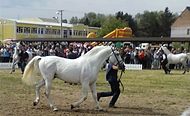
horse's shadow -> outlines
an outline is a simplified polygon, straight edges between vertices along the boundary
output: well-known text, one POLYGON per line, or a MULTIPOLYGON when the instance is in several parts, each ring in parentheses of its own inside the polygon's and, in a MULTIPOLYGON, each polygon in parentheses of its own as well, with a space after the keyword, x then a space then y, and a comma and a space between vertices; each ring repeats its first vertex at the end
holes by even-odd
POLYGON ((96 114, 105 115, 150 115, 154 116, 157 115, 168 116, 168 114, 159 112, 158 111, 154 111, 152 108, 138 107, 118 107, 116 108, 104 109, 103 111, 99 111, 92 109, 85 109, 81 108, 77 109, 59 109, 58 113, 59 112, 67 112, 72 114, 73 112, 77 113, 76 112, 80 114, 94 114, 98 115, 96 114))
POLYGON ((182 73, 184 72, 172 72, 174 73, 164 74, 169 76, 174 75, 184 75, 188 73, 187 72, 184 74, 182 73))

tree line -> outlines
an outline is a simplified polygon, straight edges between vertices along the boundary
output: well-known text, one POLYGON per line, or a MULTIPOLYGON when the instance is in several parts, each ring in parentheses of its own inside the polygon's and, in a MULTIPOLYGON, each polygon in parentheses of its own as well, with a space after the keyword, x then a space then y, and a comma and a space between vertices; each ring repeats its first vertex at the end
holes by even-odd
POLYGON ((98 33, 98 37, 102 37, 112 31, 117 28, 122 28, 127 26, 131 28, 133 32, 133 36, 138 37, 162 37, 160 36, 166 37, 170 37, 171 26, 172 24, 176 19, 178 15, 176 14, 178 13, 172 13, 167 6, 164 11, 144 11, 143 13, 139 13, 134 16, 134 17, 131 15, 122 11, 115 13, 115 15, 111 15, 97 14, 93 12, 86 13, 85 12, 84 17, 80 18, 76 17, 77 16, 71 18, 70 23, 73 24, 81 23, 90 26, 95 27, 99 27, 101 28, 98 33))

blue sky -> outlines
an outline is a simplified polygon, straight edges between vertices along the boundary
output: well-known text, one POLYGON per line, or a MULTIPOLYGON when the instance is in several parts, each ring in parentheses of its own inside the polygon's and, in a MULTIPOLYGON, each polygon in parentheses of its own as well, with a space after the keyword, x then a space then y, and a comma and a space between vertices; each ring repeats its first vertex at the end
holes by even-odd
POLYGON ((119 11, 133 15, 133 16, 138 13, 142 13, 146 10, 151 11, 158 11, 163 10, 167 7, 169 7, 170 11, 174 13, 179 13, 179 14, 188 6, 190 6, 190 1, 188 0, 0 0, 0 18, 7 18, 18 19, 36 17, 41 17, 50 18, 58 16, 56 13, 57 10, 62 9, 64 10, 63 15, 64 18, 69 19, 73 16, 81 17, 84 16, 84 13, 93 12, 107 14, 114 14, 119 11))

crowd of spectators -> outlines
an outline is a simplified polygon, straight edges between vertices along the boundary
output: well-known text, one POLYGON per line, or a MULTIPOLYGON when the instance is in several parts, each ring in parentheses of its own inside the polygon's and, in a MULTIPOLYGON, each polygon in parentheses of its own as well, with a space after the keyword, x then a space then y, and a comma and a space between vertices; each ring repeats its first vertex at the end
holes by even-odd
MULTIPOLYGON (((34 57, 35 55, 44 56, 57 56, 72 59, 78 58, 83 52, 86 52, 93 48, 96 45, 103 44, 105 43, 89 42, 83 42, 85 43, 79 42, 69 42, 71 43, 65 42, 21 42, 21 45, 25 47, 25 49, 33 53, 34 57)), ((157 55, 157 52, 159 48, 155 48, 149 47, 146 49, 134 49, 136 48, 129 45, 125 45, 125 44, 119 48, 118 49, 120 50, 121 56, 126 64, 142 64, 142 68, 145 69, 159 69, 161 68, 160 63, 160 57, 158 53, 157 55)), ((14 51, 15 43, 9 43, 11 44, 7 44, 0 46, 0 62, 11 62, 14 51)), ((173 53, 177 53, 186 52, 185 49, 177 49, 172 48, 171 50, 173 53)))
MULTIPOLYGON (((82 52, 86 52, 90 50, 95 44, 86 42, 84 43, 80 43, 74 42, 70 43, 66 42, 21 42, 20 45, 26 50, 33 53, 33 56, 39 55, 40 56, 56 56, 63 57, 71 59, 74 59, 80 56, 82 52)), ((16 45, 16 43, 11 43, 9 44, 1 45, 0 48, 0 62, 10 62, 12 61, 12 57, 14 52, 14 49, 16 45)))

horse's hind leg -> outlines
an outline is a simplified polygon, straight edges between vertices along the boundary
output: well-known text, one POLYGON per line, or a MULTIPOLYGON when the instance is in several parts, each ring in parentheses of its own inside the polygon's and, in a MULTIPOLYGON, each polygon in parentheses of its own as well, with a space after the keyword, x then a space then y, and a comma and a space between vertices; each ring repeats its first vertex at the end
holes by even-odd
POLYGON ((72 104, 71 105, 71 109, 76 108, 74 107, 79 107, 80 104, 87 99, 88 91, 89 83, 88 82, 86 83, 82 83, 82 95, 80 100, 72 104))
POLYGON ((94 107, 98 110, 103 110, 100 106, 98 101, 97 98, 96 84, 97 83, 94 83, 90 85, 90 89, 91 89, 92 96, 96 104, 96 107, 94 107))
POLYGON ((34 107, 35 106, 39 103, 40 99, 40 88, 45 85, 45 83, 44 79, 40 80, 36 85, 36 90, 35 88, 36 96, 35 101, 33 103, 34 107))
POLYGON ((183 73, 181 74, 185 74, 187 69, 185 68, 183 73))
POLYGON ((45 80, 45 87, 46 91, 45 94, 47 98, 49 104, 52 109, 53 107, 53 111, 57 111, 58 109, 53 103, 51 97, 50 98, 50 93, 51 89, 52 79, 50 78, 49 80, 45 80))
POLYGON ((188 67, 186 63, 184 63, 182 64, 184 68, 184 72, 181 74, 185 74, 187 70, 188 73, 189 71, 188 67))

